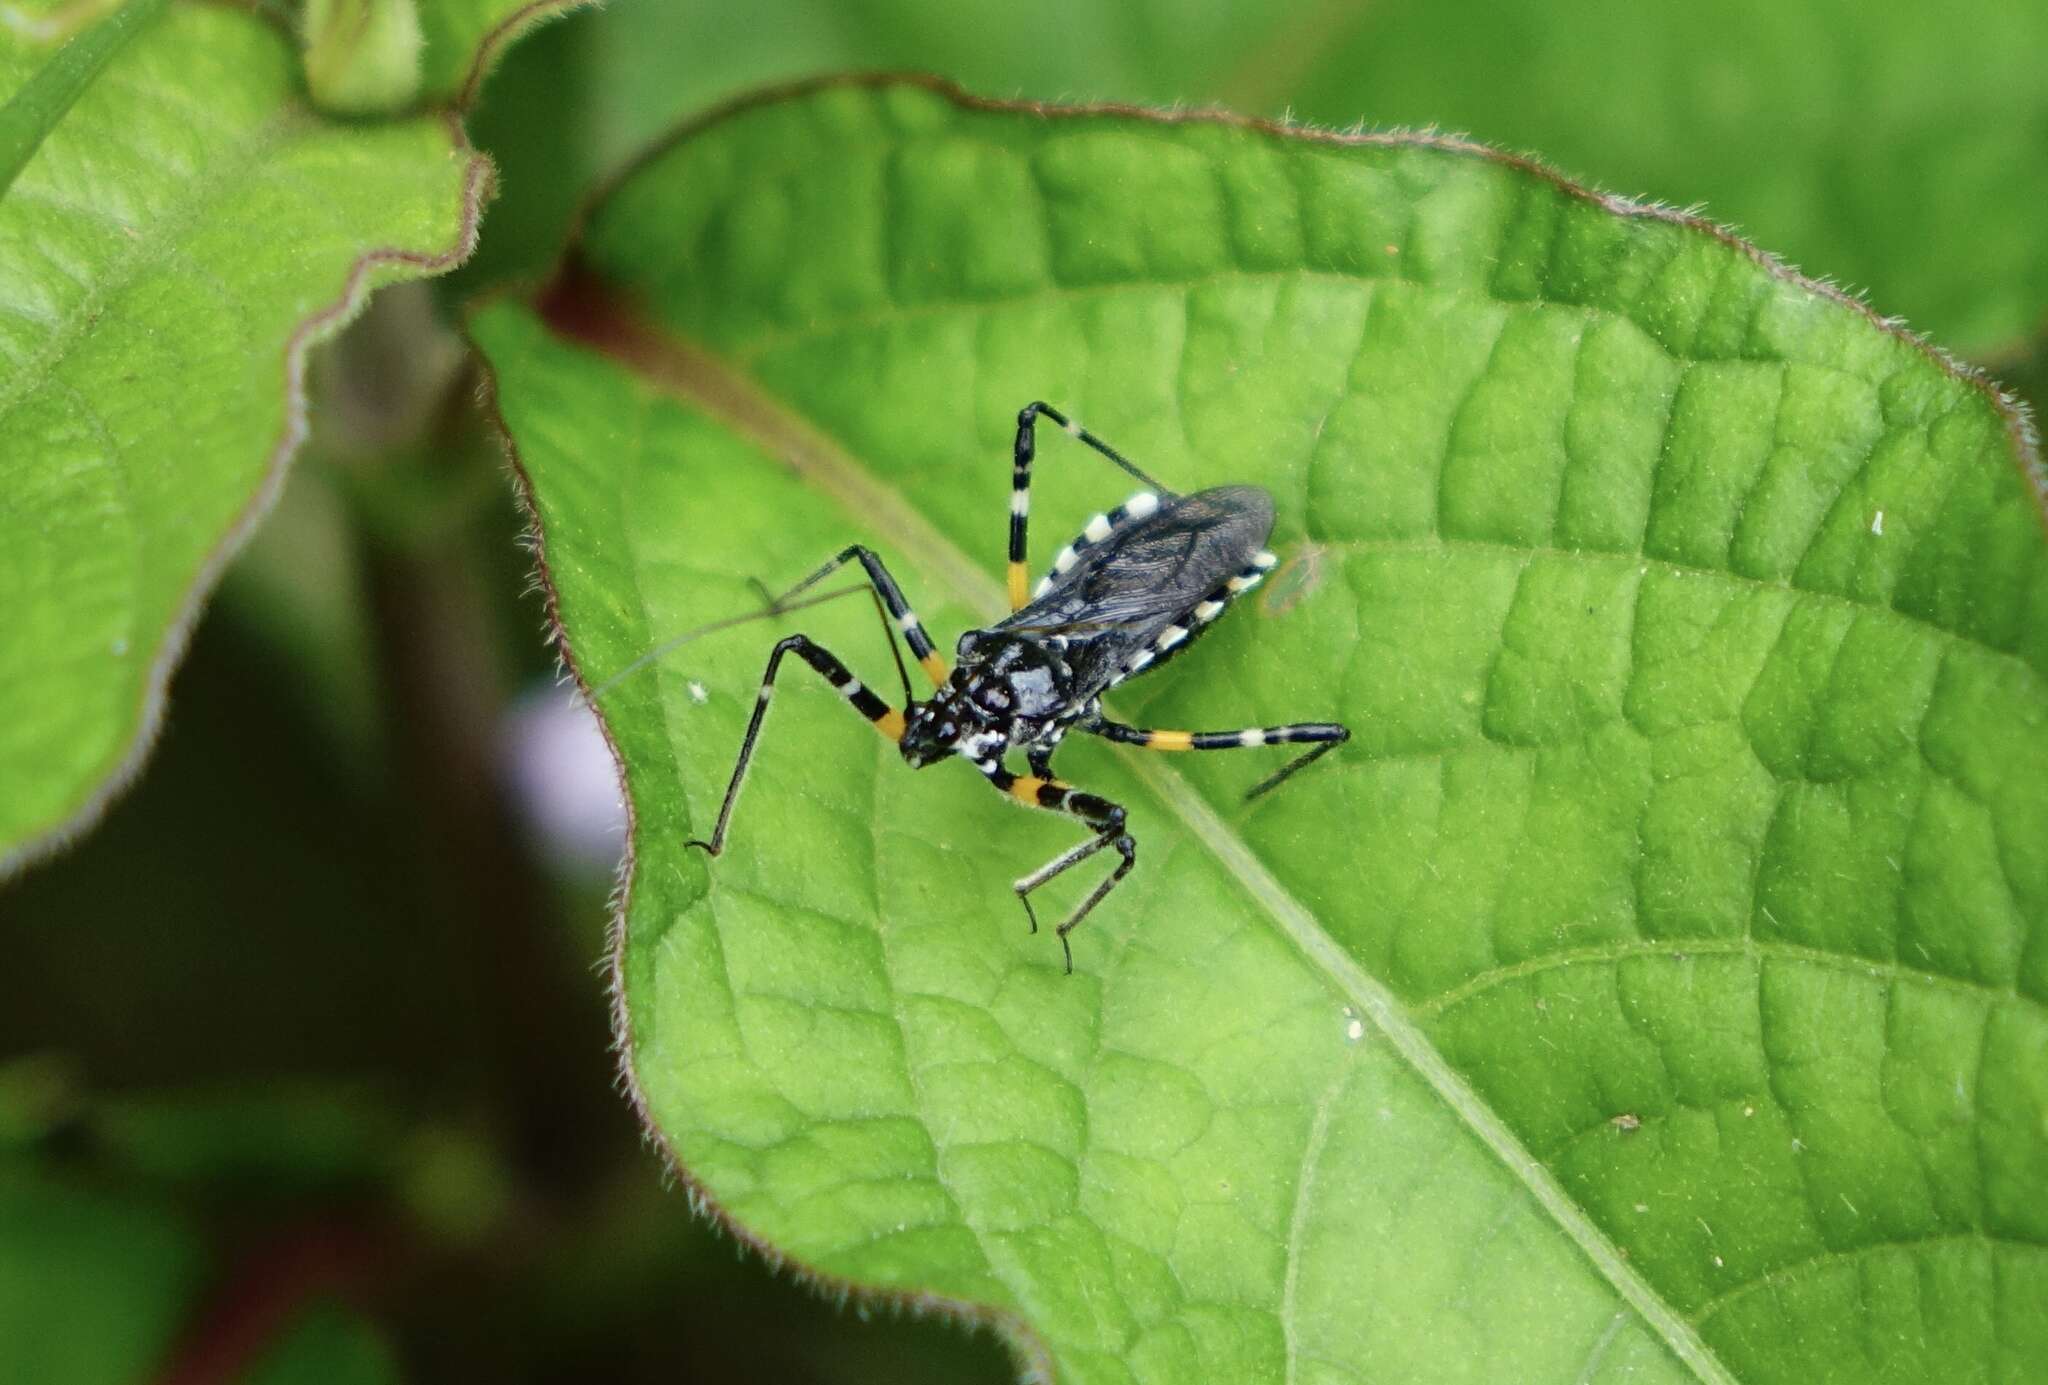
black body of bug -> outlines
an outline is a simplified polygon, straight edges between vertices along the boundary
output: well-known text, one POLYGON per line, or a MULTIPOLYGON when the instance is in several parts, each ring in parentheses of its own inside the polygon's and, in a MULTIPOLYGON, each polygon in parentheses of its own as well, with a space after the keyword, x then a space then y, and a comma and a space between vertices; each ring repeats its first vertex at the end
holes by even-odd
POLYGON ((1068 935, 1134 867, 1136 850, 1123 807, 1052 778, 1049 761, 1064 735, 1076 729, 1120 743, 1162 751, 1214 750, 1306 742, 1315 747, 1254 787, 1248 796, 1263 794, 1349 737, 1341 724, 1313 723, 1217 732, 1147 730, 1106 720, 1099 704, 1103 692, 1182 653, 1240 595, 1259 584, 1276 560, 1262 548, 1274 522, 1271 498, 1256 486, 1229 486, 1181 496, 1166 490, 1112 448, 1042 402, 1020 411, 1014 451, 1008 577, 1012 613, 998 624, 962 635, 949 671, 886 568, 868 548, 850 546, 776 601, 776 611, 847 562, 860 562, 889 617, 937 687, 930 699, 915 699, 898 654, 906 705, 899 713, 860 683, 835 656, 800 634, 776 644, 711 838, 689 843, 719 854, 783 657, 793 652, 834 686, 919 768, 956 756, 968 759, 996 788, 1029 805, 1070 814, 1091 828, 1091 836, 1014 884, 1035 932, 1038 924, 1029 896, 1037 888, 1105 848, 1117 850, 1119 863, 1057 929, 1069 973, 1073 969, 1068 935), (1030 474, 1039 417, 1049 418, 1147 486, 1124 505, 1092 520, 1027 597, 1026 549, 1030 474), (1003 763, 1012 752, 1023 752, 1030 772, 1020 776, 1003 763))

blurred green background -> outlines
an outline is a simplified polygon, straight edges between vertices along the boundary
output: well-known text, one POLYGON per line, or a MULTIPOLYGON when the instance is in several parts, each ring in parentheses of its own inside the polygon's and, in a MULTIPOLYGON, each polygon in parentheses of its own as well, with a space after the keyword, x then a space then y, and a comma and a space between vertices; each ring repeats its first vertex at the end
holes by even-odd
POLYGON ((545 272, 590 186, 668 128, 758 86, 846 68, 932 70, 988 97, 1209 105, 1333 126, 1434 125, 1540 157, 1609 191, 1704 208, 1807 271, 1839 282, 2035 399, 2048 387, 2048 8, 2030 0, 1921 3, 1315 0, 1299 5, 1052 0, 1033 6, 837 0, 694 7, 628 1, 553 22, 515 47, 468 126, 503 175, 475 260, 434 286, 387 292, 320 364, 318 430, 278 509, 228 578, 176 679, 167 731, 144 778, 88 840, 0 895, 0 1381, 555 1379, 866 1382, 1011 1379, 1001 1344, 944 1323, 863 1318, 771 1273, 688 1212, 614 1091, 604 979, 609 787, 550 715, 553 667, 496 442, 474 406, 478 380, 456 333, 465 301, 545 272))

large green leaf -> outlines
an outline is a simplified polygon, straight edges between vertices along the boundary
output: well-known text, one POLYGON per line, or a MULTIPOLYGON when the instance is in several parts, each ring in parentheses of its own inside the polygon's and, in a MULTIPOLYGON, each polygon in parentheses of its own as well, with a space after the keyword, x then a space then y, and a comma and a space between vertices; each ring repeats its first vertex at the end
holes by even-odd
MULTIPOLYGON (((723 859, 684 849, 713 816, 773 631, 766 624, 704 637, 601 697, 635 812, 618 981, 629 1074, 647 1120, 721 1215, 810 1271, 908 1298, 982 1305, 1066 1380, 2020 1380, 2048 1369, 2048 673, 2048 554, 2020 425, 1991 393, 1864 311, 1694 222, 1590 196, 1534 168, 1445 141, 1317 138, 1224 122, 983 107, 916 85, 836 85, 741 110, 653 155, 594 209, 572 273, 536 310, 500 302, 474 321, 534 506, 550 588, 576 669, 595 685, 672 633, 758 605, 746 579, 785 583, 852 538, 875 543, 939 631, 997 613, 1010 429, 1021 403, 1055 400, 1178 486, 1254 480, 1275 494, 1282 572, 1182 662, 1112 698, 1123 720, 1207 729, 1341 716, 1352 744, 1254 807, 1239 800, 1270 757, 1148 757, 1071 743, 1061 773, 1131 805, 1139 870, 1077 936, 1072 977, 1050 938, 1027 936, 1009 882, 1079 838, 1070 822, 1012 810, 959 762, 916 775, 804 670, 787 676, 723 859)), ((1039 562, 1123 488, 1098 459, 1054 434, 1042 443, 1033 535, 1039 562)), ((793 617, 879 689, 894 682, 870 611, 851 601, 793 617)))
POLYGON ((1374 0, 1368 4, 1288 4, 1275 0, 1193 7, 1178 0, 1049 0, 1033 5, 961 0, 937 13, 923 0, 765 0, 742 10, 716 5, 622 5, 593 27, 602 68, 594 90, 602 126, 634 130, 755 82, 838 68, 890 67, 943 73, 989 95, 1211 103, 1349 128, 1359 122, 1459 129, 1498 146, 1539 150, 1550 161, 1619 193, 1696 203, 1807 269, 1868 292, 1878 308, 1973 354, 2009 345, 2048 318, 2048 221, 2038 213, 2048 174, 2048 8, 2029 0, 1792 0, 1763 9, 1740 0, 1645 5, 1627 0, 1374 0))
POLYGON ((1280 64, 1253 78, 1244 98, 1288 101, 1310 118, 1344 120, 1368 96, 1373 118, 1484 131, 1489 140, 1532 149, 1629 193, 1704 204, 1806 268, 1871 292, 1878 307, 1964 351, 1983 352, 2021 338, 2048 315, 2048 239, 2035 209, 2048 173, 2048 8, 2022 0, 1965 0, 1952 4, 1807 0, 1758 10, 1737 0, 1658 7, 1611 0, 1561 6, 1537 0, 1455 7, 1408 0, 1362 8, 1348 32, 1321 50, 1311 72, 1280 64))
MULTIPOLYGON (((468 253, 491 170, 440 117, 385 124, 334 124, 312 115, 297 92, 292 45, 267 23, 218 7, 173 8, 130 44, 50 135, 0 205, 0 590, 10 602, 0 641, 0 866, 86 821, 135 766, 162 710, 164 688, 197 604, 272 495, 305 428, 305 353, 348 318, 377 284, 443 271, 468 253)), ((0 30, 0 95, 13 92, 49 57, 47 49, 0 30)))

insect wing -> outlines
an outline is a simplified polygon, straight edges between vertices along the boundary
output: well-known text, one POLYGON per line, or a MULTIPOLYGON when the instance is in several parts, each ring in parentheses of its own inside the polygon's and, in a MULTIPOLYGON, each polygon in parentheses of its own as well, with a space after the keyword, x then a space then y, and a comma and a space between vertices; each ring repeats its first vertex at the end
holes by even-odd
POLYGON ((1140 644, 1179 619, 1241 569, 1261 550, 1273 526, 1271 497, 1257 486, 1222 487, 1168 500, 1151 515, 1126 527, 1087 551, 1044 594, 1002 624, 1003 628, 1047 636, 1062 635, 1078 640, 1116 636, 1140 644))

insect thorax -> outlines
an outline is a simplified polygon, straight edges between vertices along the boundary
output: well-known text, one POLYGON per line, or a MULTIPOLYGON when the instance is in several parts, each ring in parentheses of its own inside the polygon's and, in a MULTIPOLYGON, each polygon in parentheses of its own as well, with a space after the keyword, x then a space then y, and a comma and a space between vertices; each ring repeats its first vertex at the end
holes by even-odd
POLYGON ((947 683, 931 699, 911 707, 901 745, 904 758, 917 766, 957 753, 979 761, 998 757, 1012 749, 1036 744, 1074 719, 1073 674, 1054 643, 1005 633, 969 631, 959 642, 957 663, 947 683))

